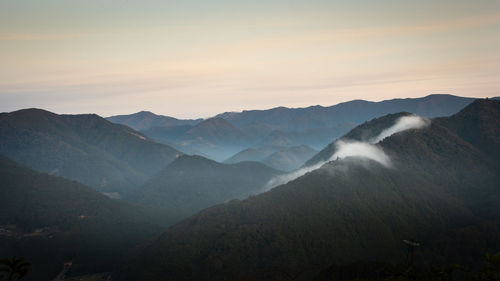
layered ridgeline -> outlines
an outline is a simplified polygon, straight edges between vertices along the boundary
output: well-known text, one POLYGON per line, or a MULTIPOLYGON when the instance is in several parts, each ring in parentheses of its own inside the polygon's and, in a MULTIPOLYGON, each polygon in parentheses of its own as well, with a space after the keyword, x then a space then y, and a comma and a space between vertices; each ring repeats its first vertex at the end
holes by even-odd
POLYGON ((166 225, 173 222, 173 218, 168 217, 168 212, 155 213, 143 208, 109 198, 94 190, 76 182, 36 172, 20 165, 0 155, 0 254, 3 258, 15 256, 23 257, 31 264, 29 274, 22 280, 53 280, 62 269, 63 262, 74 262, 69 275, 76 274, 112 271, 125 252, 155 235, 166 225))
POLYGON ((274 153, 288 148, 285 146, 273 146, 271 145, 269 146, 253 147, 245 149, 237 153, 224 161, 224 163, 236 163, 246 161, 261 161, 269 156, 274 153))
POLYGON ((500 249, 499 182, 500 159, 494 155, 500 144, 500 103, 489 100, 478 100, 459 113, 449 118, 434 119, 430 124, 421 128, 402 131, 386 138, 376 144, 364 143, 369 147, 367 156, 341 157, 284 185, 242 201, 236 200, 207 209, 192 217, 167 229, 162 235, 133 255, 121 270, 114 273, 114 280, 280 280, 292 276, 307 280, 332 264, 344 264, 359 260, 406 261, 406 247, 402 240, 415 239, 422 243, 415 256, 416 263, 430 262, 434 264, 459 262, 466 264, 480 260, 486 251, 496 252, 500 249), (478 132, 473 137, 462 132, 478 132))
POLYGON ((257 161, 265 164, 270 167, 284 171, 291 171, 296 169, 303 165, 308 160, 318 152, 307 145, 300 145, 291 147, 283 146, 266 146, 246 149, 236 154, 224 161, 224 163, 236 163, 244 161, 257 161))
POLYGON ((237 198, 242 199, 261 192, 268 181, 273 177, 282 173, 257 162, 244 162, 233 164, 223 164, 198 156, 181 156, 129 196, 129 200, 145 206, 161 208, 173 208, 186 215, 191 215, 205 208, 237 198))
POLYGON ((222 161, 242 149, 242 147, 247 147, 254 142, 253 136, 249 135, 222 118, 211 118, 194 125, 189 125, 154 127, 150 129, 141 131, 146 135, 160 142, 173 144, 183 151, 189 154, 190 150, 196 154, 201 154, 206 155, 212 159, 222 161))
POLYGON ((140 133, 128 127, 112 123, 94 114, 80 115, 59 115, 39 109, 27 109, 8 113, 0 113, 0 153, 20 163, 38 171, 75 180, 95 188, 101 191, 112 191, 121 192, 139 185, 182 154, 169 146, 157 143, 152 141, 140 133))
POLYGON ((146 130, 155 127, 162 127, 185 126, 191 126, 196 124, 202 121, 202 119, 190 120, 182 120, 175 118, 167 116, 157 115, 151 112, 147 111, 142 111, 137 113, 128 115, 118 115, 105 118, 114 123, 123 124, 136 130, 146 130))
MULTIPOLYGON (((495 107, 490 108, 486 107, 474 110, 474 107, 469 107, 468 110, 463 110, 456 114, 453 119, 437 119, 437 122, 444 124, 467 141, 480 148, 488 147, 491 152, 498 156, 499 154, 496 144, 500 141, 494 141, 489 138, 493 138, 495 129, 490 127, 496 125, 491 116, 494 116, 495 107)), ((304 166, 313 166, 329 159, 336 152, 339 142, 345 142, 354 141, 367 142, 380 141, 380 137, 376 138, 383 133, 384 130, 390 127, 398 121, 402 116, 411 116, 411 113, 404 113, 391 114, 381 117, 373 119, 358 126, 342 137, 338 140, 331 143, 306 162, 304 166)), ((418 125, 417 123, 407 123, 406 126, 418 125)), ((488 100, 494 104, 498 99, 488 100)), ((406 127, 402 123, 401 128, 406 127)), ((417 122, 419 120, 412 120, 417 122)))
POLYGON ((317 151, 308 146, 303 145, 292 147, 282 150, 278 151, 270 155, 261 161, 271 167, 278 169, 280 168, 285 171, 289 171, 294 170, 298 168, 306 161, 312 156, 317 153, 317 151))
POLYGON ((269 146, 291 147, 305 145, 320 150, 334 139, 346 133, 358 124, 389 113, 408 112, 425 117, 448 116, 457 112, 474 99, 447 95, 431 95, 424 98, 398 99, 375 102, 356 100, 327 107, 315 106, 304 108, 289 108, 281 107, 264 110, 252 110, 240 112, 228 112, 220 114, 203 122, 199 120, 179 120, 171 117, 155 115, 151 113, 144 112, 128 115, 109 117, 110 121, 127 125, 140 130, 145 135, 156 140, 173 146, 188 154, 198 154, 207 156, 218 161, 222 161, 245 149, 269 146))
POLYGON ((376 117, 392 113, 403 112, 410 112, 420 116, 427 117, 448 116, 457 112, 473 101, 475 99, 454 96, 450 95, 430 95, 425 97, 419 98, 395 99, 378 102, 373 102, 361 100, 355 100, 327 107, 317 106, 313 106, 305 108, 290 108, 280 107, 267 110, 254 110, 239 112, 229 112, 218 115, 218 117, 223 118, 238 127, 247 125, 255 122, 268 124, 283 131, 305 131, 317 128, 333 128, 343 123, 354 123, 359 124, 376 117))

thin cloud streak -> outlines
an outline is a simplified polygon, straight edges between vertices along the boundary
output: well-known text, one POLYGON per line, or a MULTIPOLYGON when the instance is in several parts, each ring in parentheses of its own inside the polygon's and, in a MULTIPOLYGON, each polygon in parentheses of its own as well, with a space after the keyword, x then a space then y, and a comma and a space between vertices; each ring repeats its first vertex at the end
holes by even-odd
MULTIPOLYGON (((91 3, 80 6, 90 13, 99 11, 98 20, 90 22, 78 4, 66 6, 80 20, 68 21, 70 16, 63 10, 35 3, 42 11, 36 18, 31 10, 12 4, 14 11, 21 11, 21 17, 12 17, 8 10, 0 11, 6 15, 0 21, 7 23, 0 26, 0 99, 0 110, 12 110, 39 105, 41 101, 57 109, 74 112, 81 109, 70 100, 92 100, 95 107, 87 109, 103 115, 126 114, 126 110, 144 109, 163 114, 194 118, 226 111, 284 106, 299 107, 314 104, 329 105, 354 99, 379 100, 400 97, 416 97, 438 92, 477 97, 492 95, 500 86, 499 80, 500 12, 493 8, 482 11, 477 3, 469 4, 474 9, 467 13, 452 9, 440 2, 439 9, 450 13, 442 15, 436 11, 430 16, 418 14, 428 8, 436 8, 435 3, 421 3, 413 5, 384 3, 389 9, 375 15, 368 5, 334 4, 323 6, 296 2, 311 9, 306 12, 300 9, 281 11, 281 5, 274 6, 281 12, 262 15, 259 5, 249 5, 257 9, 241 15, 211 10, 213 5, 201 6, 184 4, 181 15, 172 19, 164 17, 160 10, 150 11, 146 5, 126 3, 119 7, 104 3, 106 10, 91 3), (105 106, 113 97, 117 106, 106 110, 105 106), (202 18, 193 12, 193 7, 207 16, 202 18), (424 8, 417 13, 411 9, 415 6, 424 8), (155 103, 149 101, 155 98, 163 99, 155 103)), ((171 7, 156 2, 149 7, 171 7)), ((243 12, 240 6, 235 4, 230 8, 243 12)))
POLYGON ((303 167, 297 170, 287 174, 281 175, 271 178, 264 188, 265 192, 281 184, 285 184, 319 168, 329 162, 352 157, 359 159, 368 159, 376 162, 387 168, 394 168, 390 158, 377 144, 386 138, 401 132, 412 129, 421 129, 430 125, 431 120, 414 115, 399 117, 393 125, 385 129, 378 135, 367 142, 364 142, 341 139, 335 141, 335 152, 326 160, 320 161, 313 165, 303 167))

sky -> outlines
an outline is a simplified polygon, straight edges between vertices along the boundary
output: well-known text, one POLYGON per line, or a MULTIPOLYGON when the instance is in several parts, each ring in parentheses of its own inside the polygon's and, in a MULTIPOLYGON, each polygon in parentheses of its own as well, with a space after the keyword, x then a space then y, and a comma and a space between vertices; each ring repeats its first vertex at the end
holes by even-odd
POLYGON ((473 97, 500 97, 500 0, 445 0, 395 1, 257 0, 248 1, 230 0, 143 0, 139 1, 127 0, 0 0, 0 112, 9 112, 23 108, 38 107, 58 113, 96 113, 102 116, 132 113, 143 110, 181 118, 209 117, 221 112, 271 108, 279 106, 300 107, 315 105, 327 106, 355 99, 377 101, 395 98, 418 97, 439 93, 473 97))

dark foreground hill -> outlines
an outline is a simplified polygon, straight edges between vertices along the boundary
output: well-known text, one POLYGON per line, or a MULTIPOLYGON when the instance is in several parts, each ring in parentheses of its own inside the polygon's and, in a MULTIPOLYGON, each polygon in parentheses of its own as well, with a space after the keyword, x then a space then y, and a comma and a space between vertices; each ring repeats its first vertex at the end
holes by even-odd
POLYGON ((270 191, 242 201, 236 200, 207 209, 167 229, 162 235, 134 254, 122 268, 114 274, 114 280, 281 280, 296 276, 301 280, 310 280, 322 269, 334 264, 347 264, 358 260, 405 261, 406 249, 402 239, 415 239, 423 244, 416 254, 416 262, 437 264, 458 262, 470 265, 483 258, 485 252, 497 252, 500 248, 500 217, 498 211, 500 207, 500 161, 492 153, 498 149, 499 123, 500 102, 481 100, 475 102, 456 115, 448 118, 436 119, 426 128, 402 132, 387 138, 376 146, 384 151, 391 159, 392 167, 386 167, 374 161, 351 157, 331 162, 287 184, 276 187, 270 191), (459 132, 475 132, 480 134, 471 139, 459 132))
POLYGON ((63 262, 73 261, 73 266, 69 274, 100 272, 110 272, 120 260, 124 253, 159 232, 162 227, 174 221, 167 212, 155 213, 141 207, 111 199, 90 188, 76 182, 36 172, 20 165, 0 155, 0 257, 5 258, 13 256, 23 257, 32 264, 25 280, 51 280, 61 271, 63 262))
POLYGON ((14 112, 0 114, 0 153, 26 166, 38 171, 75 180, 102 191, 113 191, 122 192, 144 183, 146 179, 153 175, 178 157, 181 153, 171 147, 153 142, 141 134, 125 126, 114 124, 96 115, 91 114, 83 115, 59 115, 39 109, 27 109, 14 112))
POLYGON ((234 164, 223 164, 198 156, 181 156, 162 171, 129 196, 130 200, 142 205, 162 208, 167 207, 176 209, 187 215, 193 214, 205 208, 237 198, 242 199, 260 192, 272 177, 282 173, 257 162, 242 162, 234 164))

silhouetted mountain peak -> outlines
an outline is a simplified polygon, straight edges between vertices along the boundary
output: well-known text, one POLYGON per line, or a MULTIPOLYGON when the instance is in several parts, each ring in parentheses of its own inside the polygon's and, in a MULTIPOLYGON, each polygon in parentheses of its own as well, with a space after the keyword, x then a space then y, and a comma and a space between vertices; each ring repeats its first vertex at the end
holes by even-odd
POLYGON ((23 109, 7 113, 0 113, 0 119, 8 118, 10 120, 14 120, 21 123, 30 122, 36 122, 36 123, 52 118, 56 118, 57 114, 41 109, 35 108, 31 108, 27 109, 23 109))
POLYGON ((158 116, 150 111, 147 111, 143 110, 139 112, 136 114, 143 115, 151 115, 158 116))
POLYGON ((20 114, 37 115, 56 115, 56 114, 46 110, 38 108, 25 108, 27 109, 22 109, 15 111, 9 113, 12 114, 20 114))
POLYGON ((199 123, 202 119, 192 120, 183 120, 168 116, 159 115, 152 112, 143 110, 139 112, 127 115, 119 115, 107 117, 106 119, 114 123, 123 124, 128 126, 136 130, 147 130, 153 127, 167 127, 183 125, 193 125, 199 123))
POLYGON ((166 169, 189 168, 196 167, 200 165, 221 165, 220 163, 198 155, 182 155, 179 157, 170 164, 168 166, 166 169))
POLYGON ((491 99, 485 98, 487 99, 477 99, 473 102, 457 113, 455 116, 470 115, 474 114, 480 116, 480 117, 489 119, 494 117, 496 116, 489 116, 488 113, 497 112, 500 105, 500 101, 499 100, 491 99))
POLYGON ((500 157, 500 125, 498 121, 500 118, 500 101, 491 99, 478 99, 450 118, 439 118, 435 121, 445 126, 463 139, 484 151, 488 150, 490 155, 497 158, 500 157))
POLYGON ((198 124, 189 130, 186 135, 198 140, 201 140, 216 143, 232 143, 236 141, 241 141, 245 140, 245 134, 241 130, 237 128, 229 122, 222 118, 216 117, 202 121, 198 124))

